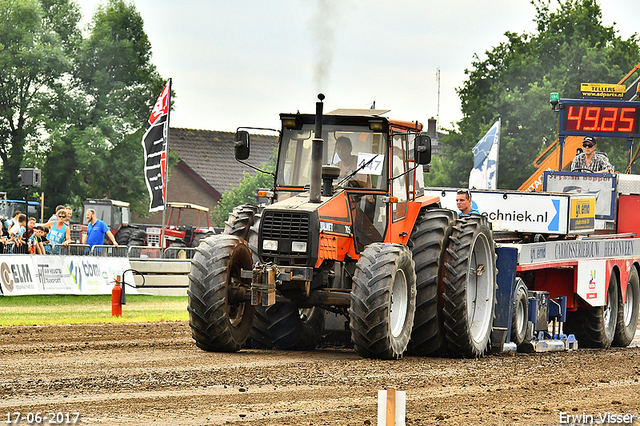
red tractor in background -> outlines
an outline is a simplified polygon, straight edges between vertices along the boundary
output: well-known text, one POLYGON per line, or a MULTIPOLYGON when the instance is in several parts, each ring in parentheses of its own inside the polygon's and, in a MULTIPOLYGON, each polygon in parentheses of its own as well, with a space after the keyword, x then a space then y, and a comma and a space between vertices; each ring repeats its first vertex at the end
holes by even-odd
POLYGON ((170 247, 174 249, 178 248, 197 247, 201 240, 215 234, 215 229, 209 225, 209 208, 189 203, 181 203, 171 202, 166 205, 169 210, 166 226, 164 230, 164 239, 161 245, 160 240, 162 236, 162 228, 153 226, 146 227, 147 243, 148 246, 158 247, 161 246, 165 249, 170 247), (192 210, 197 212, 197 226, 185 225, 180 223, 181 216, 184 210, 192 210), (206 227, 202 226, 204 221, 203 216, 206 221, 206 227), (175 225, 172 225, 172 219, 175 219, 175 225))
MULTIPOLYGON (((78 245, 82 242, 82 236, 86 234, 87 228, 86 211, 90 208, 95 209, 97 218, 104 221, 114 235, 119 245, 124 246, 146 246, 161 247, 160 240, 162 232, 162 228, 155 225, 135 224, 130 224, 130 203, 108 199, 86 199, 83 205, 82 224, 71 224, 71 240, 78 245)), ((198 205, 187 203, 166 203, 169 210, 162 248, 173 247, 196 247, 201 240, 216 233, 209 223, 209 209, 198 205), (195 210, 198 216, 197 226, 180 224, 182 210, 195 210), (202 216, 206 217, 206 227, 201 226, 204 222, 202 216), (173 219, 176 223, 171 225, 173 219)), ((110 243, 105 237, 105 245, 110 243)))

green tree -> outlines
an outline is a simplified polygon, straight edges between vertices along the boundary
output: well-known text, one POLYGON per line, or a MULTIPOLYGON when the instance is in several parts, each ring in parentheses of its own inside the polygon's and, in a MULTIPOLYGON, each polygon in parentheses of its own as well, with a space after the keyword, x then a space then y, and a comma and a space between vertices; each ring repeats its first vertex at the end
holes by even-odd
POLYGON ((151 61, 151 45, 145 32, 142 18, 133 5, 123 0, 109 0, 106 4, 99 7, 90 24, 89 35, 80 45, 74 75, 73 86, 78 93, 69 95, 68 102, 74 112, 68 134, 61 132, 52 139, 52 150, 45 168, 47 172, 45 188, 51 200, 65 199, 71 193, 75 194, 74 200, 77 205, 85 198, 113 198, 130 202, 134 210, 143 212, 149 201, 143 177, 143 152, 141 140, 145 125, 153 105, 165 83, 151 61), (63 143, 66 173, 54 173, 59 159, 55 152, 63 143))
MULTIPOLYGON (((430 186, 466 186, 473 163, 472 148, 498 118, 502 118, 502 125, 498 172, 498 188, 516 189, 535 171, 531 163, 543 149, 556 139, 558 118, 551 110, 548 101, 550 92, 559 92, 562 98, 580 98, 580 82, 617 83, 640 59, 640 47, 636 34, 624 41, 613 28, 603 25, 600 7, 595 0, 571 0, 559 1, 559 7, 555 12, 549 9, 550 0, 534 0, 537 31, 531 34, 506 32, 507 41, 486 52, 486 59, 480 60, 476 54, 472 69, 464 71, 468 77, 462 87, 458 89, 463 117, 442 141, 444 145, 443 156, 432 163, 432 173, 425 175, 430 186)), ((627 147, 626 140, 603 140, 598 149, 607 150, 618 171, 625 166, 621 162, 627 147)))
POLYGON ((38 151, 42 134, 52 130, 50 112, 59 110, 61 99, 56 96, 72 68, 73 54, 81 37, 78 28, 80 16, 75 3, 65 0, 5 0, 0 3, 0 83, 0 158, 2 162, 1 180, 3 189, 12 197, 21 197, 23 193, 18 177, 25 155, 32 159, 29 153, 38 151))
MULTIPOLYGON (((225 222, 228 218, 229 213, 237 206, 244 204, 256 204, 255 196, 257 188, 272 188, 274 183, 272 174, 258 172, 254 175, 248 173, 244 173, 243 179, 239 186, 226 191, 216 205, 211 214, 215 226, 223 227, 225 222)), ((277 153, 275 149, 269 163, 262 163, 261 169, 268 172, 274 172, 277 158, 277 153)))

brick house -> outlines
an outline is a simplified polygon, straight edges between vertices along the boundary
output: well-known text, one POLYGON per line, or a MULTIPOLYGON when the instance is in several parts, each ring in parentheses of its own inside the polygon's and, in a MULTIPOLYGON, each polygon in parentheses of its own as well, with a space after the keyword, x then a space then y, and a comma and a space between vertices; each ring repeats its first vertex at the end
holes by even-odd
MULTIPOLYGON (((235 134, 231 132, 171 128, 169 135, 169 149, 179 156, 178 164, 171 168, 167 185, 168 191, 167 202, 177 202, 192 203, 213 209, 224 192, 240 184, 245 172, 255 175, 256 171, 235 161, 234 146, 235 134)), ((277 136, 251 135, 251 155, 246 163, 259 167, 263 163, 268 162, 277 145, 277 136)), ((160 224, 162 220, 162 212, 155 212, 148 217, 142 218, 133 217, 133 221, 139 223, 160 224)), ((187 212, 180 219, 181 223, 197 225, 197 213, 187 212)), ((171 221, 175 225, 175 217, 171 221)))

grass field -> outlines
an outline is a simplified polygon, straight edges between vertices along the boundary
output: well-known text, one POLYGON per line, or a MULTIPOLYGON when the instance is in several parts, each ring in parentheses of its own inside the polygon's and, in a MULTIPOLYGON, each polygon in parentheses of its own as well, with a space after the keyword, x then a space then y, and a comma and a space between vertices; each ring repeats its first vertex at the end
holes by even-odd
POLYGON ((123 317, 112 317, 111 295, 75 296, 32 296, 0 297, 0 326, 28 325, 69 324, 144 322, 169 321, 188 321, 187 304, 187 297, 156 296, 146 295, 126 295, 126 304, 122 306, 123 317))

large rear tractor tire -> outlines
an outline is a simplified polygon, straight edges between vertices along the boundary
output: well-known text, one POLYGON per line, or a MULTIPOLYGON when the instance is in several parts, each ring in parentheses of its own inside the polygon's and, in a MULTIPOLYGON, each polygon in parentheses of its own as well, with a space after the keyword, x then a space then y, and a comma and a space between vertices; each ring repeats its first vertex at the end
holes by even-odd
POLYGON ((527 288, 522 279, 518 277, 516 280, 516 284, 514 290, 514 295, 512 299, 512 313, 511 336, 511 341, 518 346, 522 345, 527 338, 528 318, 528 297, 527 288))
POLYGON ((236 237, 225 235, 216 235, 203 241, 196 250, 189 276, 188 302, 189 322, 196 345, 206 351, 232 352, 238 351, 248 338, 251 329, 255 308, 247 301, 242 301, 242 294, 249 290, 240 281, 240 270, 252 268, 252 253, 245 241, 236 237))
POLYGON ((616 275, 612 270, 607 294, 607 305, 599 307, 593 307, 590 309, 583 309, 573 312, 567 312, 567 320, 564 328, 567 334, 572 333, 576 336, 578 343, 581 347, 598 348, 608 348, 612 345, 615 335, 618 318, 618 299, 619 295, 618 284, 618 280, 616 275))
MULTIPOLYGON (((121 246, 126 246, 133 245, 133 241, 137 243, 140 240, 146 240, 146 233, 145 231, 132 226, 123 226, 115 235, 116 242, 121 246)), ((111 244, 111 242, 107 236, 105 236, 105 244, 111 244)))
POLYGON ((460 218, 455 224, 445 258, 444 294, 444 322, 448 352, 454 356, 471 358, 483 356, 490 349, 490 338, 494 316, 496 297, 496 258, 491 230, 485 216, 472 215, 460 218))
POLYGON ((319 307, 307 308, 297 308, 287 303, 277 303, 268 307, 256 306, 256 315, 251 332, 251 347, 265 349, 296 350, 313 350, 321 340, 324 327, 325 315, 325 310, 319 307))
POLYGON ((620 293, 618 308, 616 330, 612 346, 625 347, 629 345, 633 339, 635 335, 638 322, 638 318, 640 305, 640 281, 636 268, 632 267, 627 284, 626 295, 626 301, 622 302, 622 296, 620 293))
POLYGON ((409 352, 419 355, 444 356, 446 348, 444 322, 442 315, 442 283, 444 256, 457 214, 453 210, 441 209, 432 209, 421 213, 413 229, 408 245, 412 252, 412 256, 415 263, 417 293, 416 298, 416 310, 414 324, 409 348, 409 352))
POLYGON ((415 312, 416 284, 415 266, 409 249, 402 245, 379 243, 372 243, 360 255, 353 278, 352 299, 349 311, 352 339, 356 352, 364 357, 383 359, 399 359, 407 349, 413 326, 415 312))

